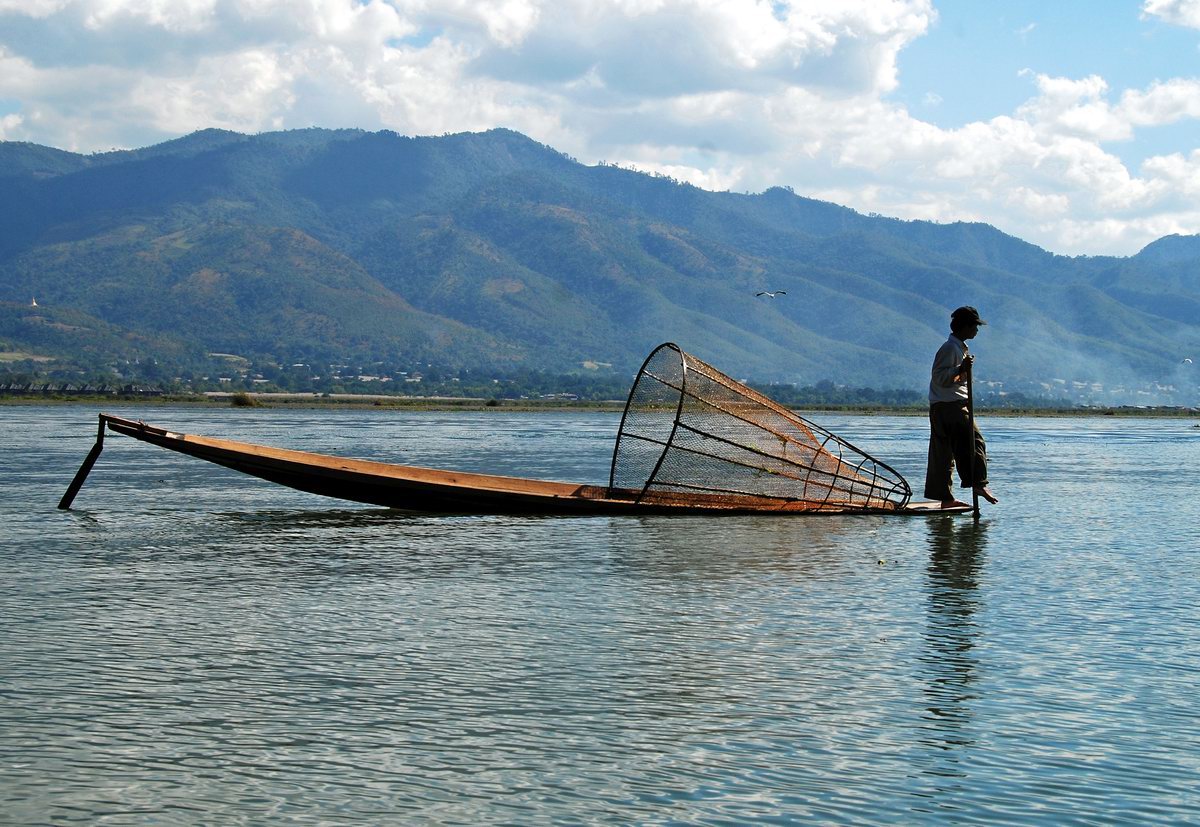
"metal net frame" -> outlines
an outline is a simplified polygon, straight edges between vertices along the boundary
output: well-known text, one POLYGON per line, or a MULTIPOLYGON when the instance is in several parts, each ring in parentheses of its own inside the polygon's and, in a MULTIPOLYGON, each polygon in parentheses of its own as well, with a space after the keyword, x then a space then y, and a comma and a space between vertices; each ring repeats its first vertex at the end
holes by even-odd
POLYGON ((669 342, 658 346, 646 359, 629 394, 613 454, 608 496, 650 503, 704 503, 719 507, 760 509, 773 503, 792 511, 871 511, 904 509, 911 497, 911 486, 898 472, 827 430, 731 378, 669 342))

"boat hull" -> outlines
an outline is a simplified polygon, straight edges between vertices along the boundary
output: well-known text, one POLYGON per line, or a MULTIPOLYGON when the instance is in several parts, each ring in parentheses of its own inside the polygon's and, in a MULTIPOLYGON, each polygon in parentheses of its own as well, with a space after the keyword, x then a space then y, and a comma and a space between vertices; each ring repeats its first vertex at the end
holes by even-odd
POLYGON ((338 457, 181 433, 101 413, 101 428, 287 487, 317 495, 400 510, 433 513, 485 513, 571 515, 670 514, 864 514, 909 515, 954 512, 962 509, 941 510, 935 503, 911 503, 903 508, 866 508, 830 502, 818 503, 760 497, 735 497, 619 489, 600 486, 451 471, 338 457))

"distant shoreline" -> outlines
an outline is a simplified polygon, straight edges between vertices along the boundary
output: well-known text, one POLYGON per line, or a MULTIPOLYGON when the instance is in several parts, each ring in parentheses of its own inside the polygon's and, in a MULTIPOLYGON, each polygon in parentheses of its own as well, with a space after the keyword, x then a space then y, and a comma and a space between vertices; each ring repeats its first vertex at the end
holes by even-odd
MULTIPOLYGON (((456 397, 414 397, 350 394, 273 393, 239 395, 232 393, 211 393, 147 397, 107 395, 86 396, 24 395, 0 395, 0 406, 75 405, 101 408, 105 405, 135 406, 149 408, 175 406, 236 409, 313 408, 388 409, 414 411, 506 411, 511 412, 624 411, 625 400, 495 399, 456 397)), ((1125 417, 1200 418, 1200 410, 1193 408, 1116 406, 1111 407, 1007 408, 978 408, 978 414, 990 417, 1125 417)), ((925 417, 926 408, 912 406, 813 405, 793 406, 792 410, 831 413, 925 417)))
POLYGON ((235 402, 235 393, 213 393, 144 397, 109 395, 78 396, 34 395, 0 395, 0 406, 72 405, 102 407, 106 405, 133 406, 150 408, 176 406, 225 409, 285 409, 358 408, 443 411, 471 410, 548 411, 573 410, 623 410, 625 401, 578 401, 555 399, 540 400, 530 399, 518 400, 457 397, 408 397, 360 394, 262 393, 245 395, 240 402, 235 402))

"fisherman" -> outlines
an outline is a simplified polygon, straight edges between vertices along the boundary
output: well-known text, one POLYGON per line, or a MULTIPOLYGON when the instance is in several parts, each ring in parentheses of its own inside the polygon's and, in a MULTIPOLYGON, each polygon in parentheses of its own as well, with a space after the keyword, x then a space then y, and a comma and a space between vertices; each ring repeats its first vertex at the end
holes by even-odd
POLYGON ((973 426, 973 418, 969 406, 968 385, 973 358, 966 343, 977 335, 980 326, 985 324, 975 307, 962 306, 951 313, 950 336, 937 352, 933 362, 929 392, 930 410, 930 436, 925 492, 925 498, 940 502, 942 508, 962 507, 970 504, 957 500, 952 489, 953 469, 956 465, 962 487, 973 489, 976 494, 993 504, 999 502, 988 486, 986 446, 979 429, 973 426))

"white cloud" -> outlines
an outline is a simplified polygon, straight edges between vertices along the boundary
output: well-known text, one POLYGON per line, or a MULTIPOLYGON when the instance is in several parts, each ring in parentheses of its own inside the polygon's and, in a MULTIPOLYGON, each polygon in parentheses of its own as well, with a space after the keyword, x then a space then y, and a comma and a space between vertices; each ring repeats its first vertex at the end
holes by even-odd
POLYGON ((1120 106, 1121 117, 1127 119, 1130 124, 1138 126, 1166 125, 1180 120, 1200 118, 1200 78, 1177 78, 1162 82, 1155 81, 1146 91, 1128 90, 1122 96, 1120 106))
POLYGON ((1174 24, 1194 28, 1200 28, 1200 0, 1144 0, 1143 7, 1143 16, 1157 17, 1174 24))
POLYGON ((295 99, 291 89, 298 67, 307 63, 305 54, 298 54, 286 59, 265 51, 247 51, 238 54, 200 60, 194 73, 182 77, 141 79, 130 91, 129 106, 163 133, 185 133, 194 130, 196 124, 203 123, 214 127, 251 132, 277 128, 283 126, 283 114, 289 111, 295 99))
POLYGON ((490 39, 503 48, 512 48, 518 46, 537 24, 541 16, 541 5, 531 0, 452 0, 442 5, 440 14, 448 15, 449 19, 481 24, 490 39))
MULTIPOLYGON (((124 21, 151 26, 173 32, 184 32, 202 29, 211 24, 217 0, 95 0, 85 5, 84 22, 88 29, 103 30, 124 21)), ((64 7, 74 4, 63 3, 64 7)))
POLYGON ((793 156, 778 174, 798 188, 866 211, 939 221, 982 220, 1058 252, 1132 252, 1158 236, 1150 235, 1165 226, 1172 232, 1198 232, 1197 214, 1179 195, 1200 180, 1200 153, 1148 160, 1135 175, 1101 143, 1130 135, 1134 125, 1166 122, 1186 115, 1186 83, 1171 84, 1172 94, 1163 94, 1162 85, 1126 92, 1115 106, 1106 99, 1107 85, 1098 76, 1075 80, 1037 76, 1037 94, 1013 114, 948 130, 923 122, 902 109, 871 100, 834 103, 813 95, 796 95, 788 121, 816 125, 803 142, 807 152, 793 156), (824 184, 840 171, 861 171, 864 185, 824 184), (1146 101, 1172 101, 1161 107, 1146 106, 1146 101))
POLYGON ((68 5, 71 0, 0 0, 0 15, 17 13, 35 18, 43 18, 55 14, 68 5))
POLYGON ((1037 74, 1035 80, 1040 95, 1022 105, 1018 110, 1018 115, 1048 134, 1066 133, 1098 141, 1127 139, 1132 136, 1131 125, 1114 111, 1104 98, 1109 87, 1101 77, 1093 75, 1080 79, 1063 78, 1037 74))
POLYGON ((1190 206, 1200 194, 1200 148, 1187 155, 1176 153, 1152 158, 1143 163, 1142 172, 1149 179, 1159 183, 1164 191, 1177 202, 1178 207, 1190 206))
MULTIPOLYGON (((1014 110, 948 130, 926 121, 894 102, 900 52, 930 29, 938 15, 929 0, 412 0, 0 0, 0 139, 33 141, 81 151, 147 144, 213 125, 247 132, 307 126, 382 128, 418 135, 509 126, 588 162, 617 162, 714 189, 757 190, 781 184, 860 209, 908 218, 982 220, 1059 252, 1131 252, 1154 238, 1153 232, 1200 232, 1196 203, 1200 163, 1194 148, 1150 158, 1132 171, 1111 150, 1110 144, 1128 145, 1143 130, 1200 118, 1200 78, 1167 78, 1139 89, 1115 89, 1099 74, 1065 77, 1029 71, 1030 99, 1014 110)), ((1145 0, 1142 15, 1200 28, 1200 0, 1145 0)), ((931 93, 922 104, 933 109, 942 101, 931 93)))
MULTIPOLYGON (((596 156, 586 132, 592 125, 637 119, 648 125, 658 107, 676 112, 661 129, 718 128, 720 113, 687 112, 701 102, 739 94, 769 99, 796 87, 812 87, 831 97, 875 96, 894 87, 898 50, 925 31, 934 16, 929 0, 850 0, 836 4, 805 0, 784 4, 766 0, 518 0, 305 0, 45 0, 37 6, 2 6, 9 19, 25 18, 16 36, 0 41, 35 79, 17 98, 29 107, 39 106, 43 83, 97 70, 126 79, 127 89, 111 89, 112 118, 138 119, 149 140, 218 123, 234 127, 307 124, 306 108, 375 113, 371 123, 330 125, 386 125, 403 132, 435 132, 502 125, 543 130, 538 139, 565 137, 579 154, 596 156), (342 106, 319 105, 307 88, 344 101, 342 106)), ((52 101, 58 135, 46 120, 40 134, 30 121, 30 138, 65 144, 86 150, 88 133, 104 146, 126 127, 84 128, 98 117, 91 98, 52 101)))
MULTIPOLYGON (((735 90, 763 92, 791 84, 815 85, 843 94, 885 91, 895 86, 895 56, 902 46, 925 31, 934 16, 928 0, 857 2, 794 2, 781 13, 776 4, 762 0, 647 0, 643 2, 595 2, 591 0, 540 2, 540 13, 523 16, 520 38, 495 36, 468 40, 478 53, 472 67, 479 73, 557 91, 572 100, 574 90, 593 97, 597 86, 613 97, 666 98, 676 95, 735 90)), ((432 20, 441 25, 470 21, 467 9, 476 9, 475 27, 495 31, 487 6, 446 4, 455 15, 433 15, 432 20)))
POLYGON ((0 117, 0 140, 10 140, 9 135, 22 125, 23 119, 21 115, 15 113, 11 113, 0 117))
POLYGON ((1007 207, 1024 212, 1039 221, 1057 220, 1069 213, 1070 207, 1070 200, 1066 195, 1059 193, 1048 193, 1025 186, 1016 186, 1005 194, 1005 203, 1007 207))

